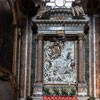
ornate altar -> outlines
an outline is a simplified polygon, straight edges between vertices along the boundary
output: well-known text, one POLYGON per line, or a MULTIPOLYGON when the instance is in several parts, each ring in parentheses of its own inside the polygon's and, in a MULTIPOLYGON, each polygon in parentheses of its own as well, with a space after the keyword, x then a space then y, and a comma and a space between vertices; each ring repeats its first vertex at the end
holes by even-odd
POLYGON ((83 19, 73 19, 72 12, 71 14, 71 9, 61 8, 54 8, 56 9, 51 9, 49 10, 49 14, 45 13, 49 16, 46 18, 40 18, 36 17, 33 21, 36 25, 38 28, 38 32, 36 35, 36 53, 35 76, 35 81, 33 85, 34 89, 33 90, 34 100, 40 100, 35 98, 37 98, 42 96, 43 94, 43 88, 49 88, 52 94, 52 92, 54 87, 58 88, 60 91, 60 88, 65 88, 69 90, 67 91, 71 91, 69 87, 74 88, 77 93, 78 96, 86 96, 87 94, 87 86, 85 78, 85 48, 84 43, 85 39, 85 35, 84 30, 85 32, 85 26, 88 25, 89 20, 88 17, 84 17, 83 19))

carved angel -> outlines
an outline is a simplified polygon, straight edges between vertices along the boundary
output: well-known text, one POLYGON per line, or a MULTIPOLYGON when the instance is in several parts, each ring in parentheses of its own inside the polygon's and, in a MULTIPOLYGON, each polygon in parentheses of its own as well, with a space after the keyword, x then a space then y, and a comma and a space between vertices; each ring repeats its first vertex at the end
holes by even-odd
POLYGON ((75 0, 72 4, 72 13, 74 17, 83 17, 85 15, 81 2, 81 0, 75 0))

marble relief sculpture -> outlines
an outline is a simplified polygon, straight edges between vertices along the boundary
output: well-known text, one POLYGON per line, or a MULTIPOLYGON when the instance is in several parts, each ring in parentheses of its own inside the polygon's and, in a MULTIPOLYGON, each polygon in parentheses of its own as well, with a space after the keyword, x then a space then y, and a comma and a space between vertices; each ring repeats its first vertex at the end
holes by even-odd
POLYGON ((74 42, 69 42, 71 41, 67 42, 67 41, 63 43, 60 41, 58 42, 44 41, 44 60, 43 73, 44 83, 48 84, 52 83, 50 84, 74 84, 76 81, 76 72, 74 58, 74 42))

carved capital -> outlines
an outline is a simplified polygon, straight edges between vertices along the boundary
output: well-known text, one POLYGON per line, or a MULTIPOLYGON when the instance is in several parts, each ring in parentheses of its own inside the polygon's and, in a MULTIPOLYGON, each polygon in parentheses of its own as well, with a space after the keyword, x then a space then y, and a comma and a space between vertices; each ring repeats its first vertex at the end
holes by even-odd
POLYGON ((81 34, 78 34, 78 40, 85 40, 85 35, 83 33, 79 33, 81 34))
POLYGON ((43 34, 38 34, 36 38, 38 40, 43 40, 43 34))

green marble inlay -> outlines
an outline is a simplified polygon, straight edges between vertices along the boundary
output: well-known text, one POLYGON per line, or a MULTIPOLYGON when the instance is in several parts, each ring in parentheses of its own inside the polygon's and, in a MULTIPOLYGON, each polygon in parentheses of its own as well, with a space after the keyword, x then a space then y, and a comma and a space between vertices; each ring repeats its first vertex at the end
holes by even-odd
POLYGON ((36 54, 35 56, 36 52, 36 45, 35 36, 36 35, 32 34, 32 60, 31 73, 31 85, 32 89, 31 87, 31 93, 33 93, 33 85, 35 78, 35 58, 36 54))
POLYGON ((89 34, 86 34, 85 37, 86 38, 85 43, 85 76, 86 74, 85 78, 86 76, 86 80, 88 87, 88 96, 89 94, 89 34))

